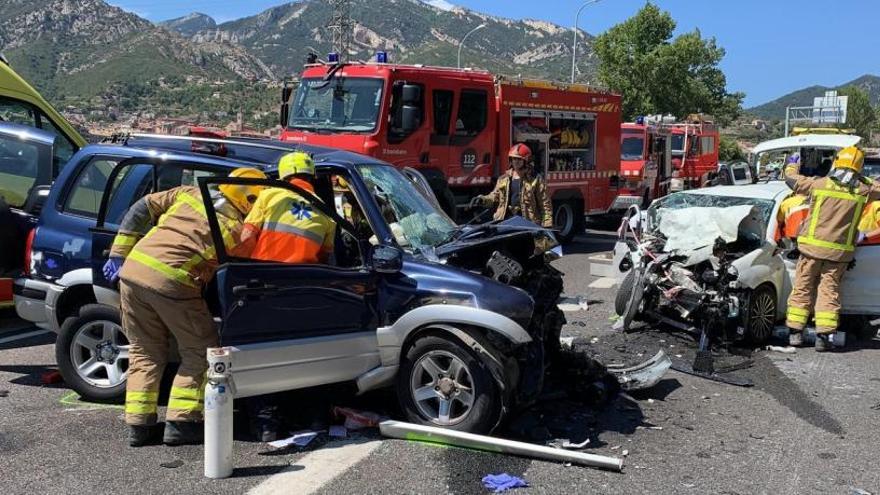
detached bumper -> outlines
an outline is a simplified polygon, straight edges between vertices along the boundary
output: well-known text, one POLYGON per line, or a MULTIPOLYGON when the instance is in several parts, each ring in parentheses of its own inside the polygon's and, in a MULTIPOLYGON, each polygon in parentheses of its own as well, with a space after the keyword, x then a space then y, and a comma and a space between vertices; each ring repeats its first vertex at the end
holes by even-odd
POLYGON ((23 278, 18 278, 13 283, 13 301, 17 315, 24 320, 31 322, 40 327, 50 329, 49 318, 46 309, 46 301, 48 293, 53 284, 47 282, 23 278))

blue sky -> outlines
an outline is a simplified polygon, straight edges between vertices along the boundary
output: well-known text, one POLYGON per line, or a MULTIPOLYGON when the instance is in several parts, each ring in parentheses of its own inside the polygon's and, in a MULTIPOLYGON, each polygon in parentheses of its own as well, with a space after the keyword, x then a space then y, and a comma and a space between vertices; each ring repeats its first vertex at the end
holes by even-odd
MULTIPOLYGON (((699 27, 704 36, 714 36, 728 53, 721 65, 727 75, 729 90, 747 92, 746 106, 760 104, 794 90, 814 84, 838 85, 867 73, 880 75, 880 39, 880 1, 869 0, 655 0, 656 4, 671 13, 678 23, 678 32, 684 32, 699 27)), ((199 11, 224 21, 255 14, 286 1, 280 0, 109 0, 113 3, 155 21, 181 16, 193 11, 199 11)), ((453 3, 478 11, 510 18, 537 18, 568 26, 573 23, 574 12, 582 1, 542 0, 537 12, 535 0, 449 0, 453 3)), ((631 16, 644 4, 644 0, 604 0, 586 8, 581 16, 580 27, 590 33, 599 33, 631 16)))

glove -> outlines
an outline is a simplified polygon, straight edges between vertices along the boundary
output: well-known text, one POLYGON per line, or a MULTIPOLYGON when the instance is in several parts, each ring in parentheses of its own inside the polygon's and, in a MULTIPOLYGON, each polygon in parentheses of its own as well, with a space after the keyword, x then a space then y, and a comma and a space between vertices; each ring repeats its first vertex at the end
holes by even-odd
POLYGON ((470 203, 469 204, 469 209, 473 209, 482 206, 482 196, 478 195, 471 199, 470 203))
POLYGON ((122 267, 125 260, 121 257, 115 256, 109 258, 107 262, 104 265, 102 269, 105 279, 110 282, 116 282, 119 278, 119 273, 122 267))
POLYGON ((524 480, 506 473, 496 475, 490 474, 482 478, 482 482, 485 487, 495 493, 500 493, 514 488, 529 487, 528 483, 524 480))

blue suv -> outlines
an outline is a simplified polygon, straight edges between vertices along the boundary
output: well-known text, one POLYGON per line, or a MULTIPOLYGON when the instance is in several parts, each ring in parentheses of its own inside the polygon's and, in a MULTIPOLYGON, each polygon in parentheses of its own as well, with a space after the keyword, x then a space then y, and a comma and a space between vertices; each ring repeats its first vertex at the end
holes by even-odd
POLYGON ((56 347, 59 367, 67 382, 85 398, 110 399, 122 396, 127 365, 127 342, 119 324, 118 292, 99 272, 120 219, 130 204, 146 193, 185 184, 197 184, 203 192, 221 266, 206 296, 215 312, 221 344, 230 352, 236 396, 251 396, 331 383, 354 382, 360 392, 394 385, 403 410, 409 421, 471 431, 488 432, 512 409, 530 403, 540 394, 549 357, 556 351, 564 319, 556 304, 562 289, 562 275, 550 266, 545 250, 553 234, 521 219, 475 226, 458 226, 443 213, 424 178, 414 170, 400 170, 369 157, 323 148, 298 146, 313 154, 317 163, 316 195, 308 195, 287 182, 226 178, 227 171, 244 164, 274 163, 274 158, 258 157, 254 150, 276 156, 289 150, 286 145, 225 142, 222 158, 154 147, 92 145, 79 152, 63 170, 45 205, 33 243, 30 278, 17 281, 16 302, 20 315, 60 332, 56 347), (335 252, 329 264, 286 264, 233 257, 219 234, 210 197, 221 184, 250 183, 293 191, 308 199, 307 210, 324 212, 337 222, 335 252))

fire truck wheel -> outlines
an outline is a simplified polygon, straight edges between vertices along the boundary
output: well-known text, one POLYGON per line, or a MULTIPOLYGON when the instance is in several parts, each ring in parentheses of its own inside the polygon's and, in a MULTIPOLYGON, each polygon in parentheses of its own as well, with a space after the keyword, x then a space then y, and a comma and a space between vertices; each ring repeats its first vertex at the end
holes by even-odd
POLYGON ((559 202, 554 202, 554 209, 553 216, 555 229, 559 232, 559 241, 562 243, 569 243, 579 232, 583 230, 583 219, 576 213, 583 208, 578 208, 578 203, 574 201, 561 201, 559 202))

